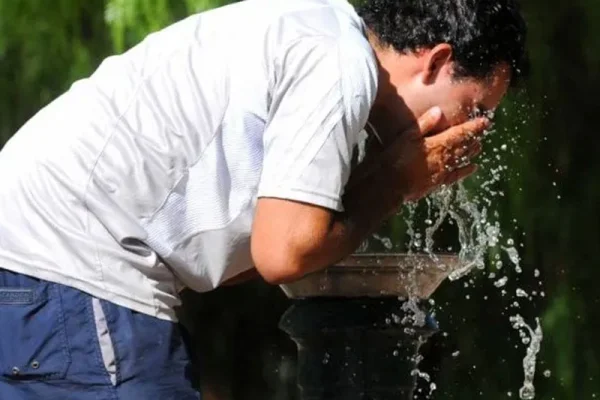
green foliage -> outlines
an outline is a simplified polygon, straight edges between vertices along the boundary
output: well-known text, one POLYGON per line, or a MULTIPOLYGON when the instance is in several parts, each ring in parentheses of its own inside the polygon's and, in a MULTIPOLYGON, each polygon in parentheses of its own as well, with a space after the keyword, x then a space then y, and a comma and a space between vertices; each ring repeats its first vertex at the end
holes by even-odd
POLYGON ((110 25, 113 43, 116 51, 121 52, 125 50, 133 44, 138 43, 150 32, 158 30, 165 26, 171 21, 172 17, 168 0, 108 0, 105 13, 105 20, 110 25))
POLYGON ((0 143, 7 139, 26 119, 68 87, 73 81, 88 74, 109 49, 104 33, 106 29, 101 18, 96 17, 103 12, 104 4, 100 1, 81 1, 59 0, 49 3, 42 0, 15 1, 0 0, 0 90, 2 94, 0 101, 0 143))
POLYGON ((105 15, 106 21, 110 27, 113 43, 116 51, 121 52, 140 41, 149 33, 158 30, 172 22, 190 14, 207 10, 233 2, 234 0, 114 0, 108 0, 105 15))

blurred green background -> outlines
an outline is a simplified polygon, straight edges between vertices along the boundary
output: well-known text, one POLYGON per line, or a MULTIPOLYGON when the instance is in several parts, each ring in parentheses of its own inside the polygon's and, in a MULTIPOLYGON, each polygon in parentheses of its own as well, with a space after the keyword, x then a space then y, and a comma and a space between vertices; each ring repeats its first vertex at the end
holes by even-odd
MULTIPOLYGON (((600 150, 597 130, 599 111, 597 95, 600 91, 600 2, 596 0, 526 0, 522 3, 530 29, 532 72, 523 89, 506 100, 498 116, 497 132, 486 143, 490 161, 501 144, 510 146, 496 164, 509 166, 501 181, 493 185, 497 194, 487 212, 501 223, 504 238, 515 238, 522 260, 523 274, 511 274, 504 296, 487 277, 493 266, 458 282, 447 282, 435 295, 437 317, 444 333, 431 340, 424 350, 423 371, 430 373, 438 388, 428 399, 516 399, 523 379, 522 359, 526 350, 507 318, 518 311, 532 325, 535 317, 541 316, 545 333, 536 380, 539 399, 574 400, 600 398, 600 349, 597 324, 600 317, 600 270, 600 228, 600 150), (531 300, 516 299, 515 289, 545 291, 531 300), (521 306, 516 311, 510 304, 518 300, 521 306), (535 268, 542 272, 540 278, 534 276, 535 268), (550 378, 541 373, 550 370, 550 378)), ((76 81, 92 72, 103 58, 134 45, 147 34, 192 13, 222 5, 228 0, 0 0, 0 144, 9 138, 29 117, 76 81)), ((221 289, 205 295, 186 293, 187 310, 207 399, 294 399, 295 347, 277 328, 277 320, 289 304, 279 290, 258 281, 238 287, 221 289)), ((382 228, 402 249, 408 238, 401 218, 382 228)), ((449 226, 440 234, 445 244, 455 242, 456 232, 449 226)), ((469 184, 475 191, 480 178, 469 184)), ((493 169, 496 160, 483 165, 493 169)))

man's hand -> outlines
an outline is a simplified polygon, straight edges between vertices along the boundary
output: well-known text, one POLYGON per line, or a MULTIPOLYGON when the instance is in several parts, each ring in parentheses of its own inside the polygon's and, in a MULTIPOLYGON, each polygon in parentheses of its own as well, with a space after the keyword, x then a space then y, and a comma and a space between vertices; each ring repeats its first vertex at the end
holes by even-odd
POLYGON ((341 214, 316 206, 276 198, 262 198, 258 201, 252 233, 252 256, 257 270, 268 282, 276 284, 297 279, 308 273, 319 270, 335 263, 347 256, 357 248, 367 235, 373 232, 384 220, 397 211, 404 201, 418 199, 443 184, 451 184, 473 172, 476 167, 469 164, 471 158, 482 149, 478 139, 490 122, 485 119, 477 119, 448 129, 440 133, 428 136, 437 126, 442 116, 438 109, 432 109, 420 118, 416 127, 400 135, 397 140, 388 147, 369 154, 353 173, 348 183, 344 197, 345 212, 341 214))
POLYGON ((433 131, 439 122, 441 115, 440 109, 432 109, 419 119, 417 128, 401 134, 397 140, 384 155, 385 162, 392 165, 398 172, 398 182, 404 193, 404 201, 415 201, 430 193, 441 185, 449 185, 468 176, 476 171, 476 165, 470 163, 472 158, 479 154, 482 148, 480 139, 484 132, 489 126, 489 120, 485 118, 478 118, 450 128, 440 133, 431 136, 427 135, 433 131))
POLYGON ((481 151, 480 139, 489 124, 489 120, 482 118, 471 120, 438 133, 431 135, 439 124, 442 116, 439 108, 433 108, 420 117, 415 126, 400 134, 390 146, 371 149, 365 160, 353 173, 346 187, 347 197, 354 197, 350 193, 363 190, 365 179, 372 181, 386 181, 380 185, 388 187, 379 194, 380 200, 389 204, 389 214, 393 214, 403 202, 419 200, 443 184, 449 185, 470 175, 478 168, 469 161, 481 151))

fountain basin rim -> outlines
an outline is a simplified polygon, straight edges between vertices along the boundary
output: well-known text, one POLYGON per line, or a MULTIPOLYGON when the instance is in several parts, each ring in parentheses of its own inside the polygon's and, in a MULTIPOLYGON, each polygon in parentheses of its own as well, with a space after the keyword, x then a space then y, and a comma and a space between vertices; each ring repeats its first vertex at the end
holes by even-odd
POLYGON ((436 254, 432 255, 422 254, 365 253, 352 255, 331 267, 309 275, 295 282, 286 284, 280 286, 289 299, 303 299, 319 297, 353 298, 364 297, 372 298, 395 297, 407 298, 411 296, 423 299, 428 299, 444 280, 454 271, 460 268, 461 264, 457 254, 436 254), (409 282, 416 283, 409 286, 409 282))
POLYGON ((366 268, 369 269, 371 268, 380 270, 389 268, 396 269, 413 269, 416 264, 426 264, 430 265, 441 264, 445 264, 452 266, 459 264, 459 255, 452 253, 436 253, 431 256, 426 254, 390 253, 362 253, 358 254, 353 254, 332 266, 327 269, 328 271, 337 270, 344 270, 350 267, 366 268))

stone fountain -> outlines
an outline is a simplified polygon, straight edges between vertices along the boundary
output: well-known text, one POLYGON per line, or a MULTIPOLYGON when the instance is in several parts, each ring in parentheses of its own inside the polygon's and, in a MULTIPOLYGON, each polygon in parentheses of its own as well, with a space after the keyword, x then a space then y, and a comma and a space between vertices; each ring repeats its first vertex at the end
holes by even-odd
POLYGON ((437 324, 427 312, 426 301, 451 273, 460 267, 458 257, 452 255, 365 254, 354 255, 334 266, 282 287, 287 296, 293 300, 293 304, 281 318, 280 328, 288 334, 298 347, 298 374, 299 400, 412 400, 416 384, 419 347, 437 331, 437 324), (422 300, 418 303, 405 303, 408 298, 422 300))

